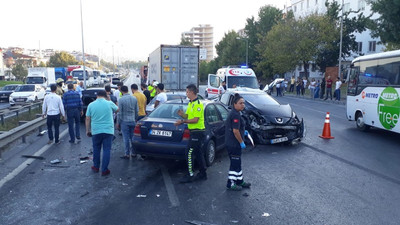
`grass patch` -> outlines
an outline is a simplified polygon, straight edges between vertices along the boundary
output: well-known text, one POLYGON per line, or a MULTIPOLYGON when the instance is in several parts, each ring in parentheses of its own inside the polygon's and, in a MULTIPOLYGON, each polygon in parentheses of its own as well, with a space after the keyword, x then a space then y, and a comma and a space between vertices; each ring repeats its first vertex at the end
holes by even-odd
POLYGON ((10 81, 0 80, 0 87, 4 87, 5 85, 14 84, 23 84, 23 82, 21 81, 10 81))
POLYGON ((19 121, 29 121, 33 120, 37 118, 36 115, 37 114, 41 113, 41 107, 39 107, 37 108, 31 109, 31 110, 30 114, 29 111, 21 113, 20 113, 18 117, 13 117, 5 119, 5 122, 4 127, 0 122, 0 131, 8 131, 18 126, 19 126, 19 121))

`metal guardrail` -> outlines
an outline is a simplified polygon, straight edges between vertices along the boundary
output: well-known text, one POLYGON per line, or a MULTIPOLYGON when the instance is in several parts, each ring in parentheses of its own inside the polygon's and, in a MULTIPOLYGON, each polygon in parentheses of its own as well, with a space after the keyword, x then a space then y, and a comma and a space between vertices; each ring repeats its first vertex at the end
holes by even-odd
POLYGON ((23 137, 30 132, 46 124, 46 119, 41 117, 40 117, 33 120, 23 124, 4 133, 0 134, 0 160, 1 158, 1 153, 5 150, 5 146, 18 139, 19 138, 23 137))
POLYGON ((26 111, 26 110, 30 113, 32 109, 39 107, 40 109, 42 102, 43 101, 35 103, 34 103, 27 105, 23 105, 22 107, 14 109, 5 109, 9 111, 6 111, 0 114, 0 119, 1 125, 3 125, 4 127, 6 117, 13 117, 10 115, 15 114, 16 117, 18 117, 20 112, 26 111))

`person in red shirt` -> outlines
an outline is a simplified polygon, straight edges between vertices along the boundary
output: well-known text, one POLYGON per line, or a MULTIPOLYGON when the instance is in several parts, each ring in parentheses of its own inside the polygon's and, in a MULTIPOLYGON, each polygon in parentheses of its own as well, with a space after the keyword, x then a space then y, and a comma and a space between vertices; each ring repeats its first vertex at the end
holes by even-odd
POLYGON ((333 81, 332 81, 330 76, 328 76, 326 82, 326 96, 324 100, 326 100, 328 99, 329 96, 331 101, 332 99, 332 85, 333 81))

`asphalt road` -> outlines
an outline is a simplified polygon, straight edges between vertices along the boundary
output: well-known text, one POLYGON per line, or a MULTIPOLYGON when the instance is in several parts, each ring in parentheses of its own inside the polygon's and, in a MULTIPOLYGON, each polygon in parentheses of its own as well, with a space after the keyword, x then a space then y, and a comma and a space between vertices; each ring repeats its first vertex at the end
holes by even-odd
MULTIPOLYGON (((179 184, 179 179, 187 169, 182 162, 172 160, 150 159, 143 161, 131 160, 127 161, 119 158, 123 153, 122 138, 118 135, 114 142, 110 166, 111 174, 106 178, 90 171, 91 161, 80 163, 79 157, 87 156, 91 148, 91 139, 86 137, 78 144, 69 144, 67 135, 63 137, 60 145, 51 145, 42 155, 46 159, 24 162, 26 158, 21 158, 21 154, 33 154, 44 146, 47 141, 47 136, 39 137, 33 134, 28 138, 28 144, 18 144, 4 154, 0 172, 0 224, 187 224, 185 220, 201 222, 205 224, 398 224, 400 220, 400 160, 399 139, 400 135, 372 128, 369 132, 360 132, 355 127, 355 123, 345 120, 345 106, 285 96, 277 99, 282 103, 289 103, 306 123, 307 135, 301 143, 291 146, 282 144, 276 145, 258 146, 243 153, 242 161, 245 180, 252 183, 251 189, 238 192, 230 192, 225 189, 229 161, 225 151, 218 153, 216 163, 208 169, 208 180, 189 184, 179 184), (325 140, 318 137, 322 132, 326 111, 331 113, 331 131, 335 139, 325 140), (14 169, 22 164, 27 168, 21 170, 17 174, 14 169), (49 161, 60 158, 61 164, 52 165, 49 161)), ((66 124, 61 128, 66 130, 66 124)))

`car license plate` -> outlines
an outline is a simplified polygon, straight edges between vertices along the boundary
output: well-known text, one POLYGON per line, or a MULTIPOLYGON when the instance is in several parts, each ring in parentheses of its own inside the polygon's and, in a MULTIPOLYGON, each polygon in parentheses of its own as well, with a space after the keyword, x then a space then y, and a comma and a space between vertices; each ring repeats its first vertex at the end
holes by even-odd
POLYGON ((154 130, 151 130, 151 135, 158 136, 171 137, 172 135, 172 131, 155 130, 154 130))
POLYGON ((279 143, 283 142, 288 141, 288 138, 286 137, 282 137, 280 138, 272 139, 271 142, 271 144, 279 143))
POLYGON ((23 99, 15 99, 16 102, 23 102, 25 100, 23 99))

